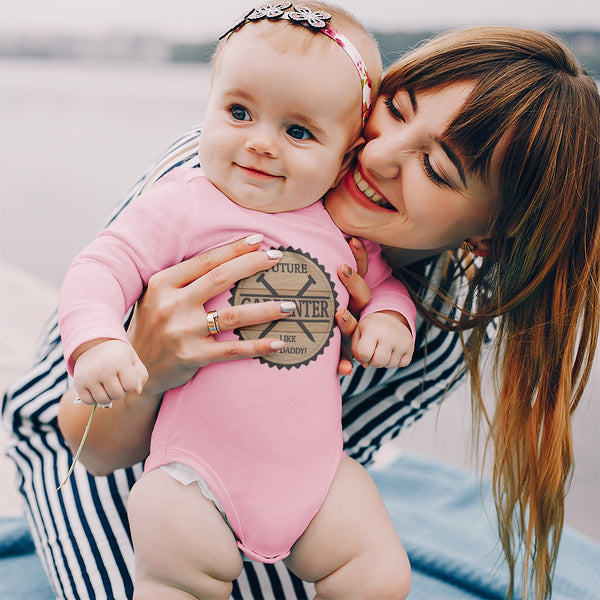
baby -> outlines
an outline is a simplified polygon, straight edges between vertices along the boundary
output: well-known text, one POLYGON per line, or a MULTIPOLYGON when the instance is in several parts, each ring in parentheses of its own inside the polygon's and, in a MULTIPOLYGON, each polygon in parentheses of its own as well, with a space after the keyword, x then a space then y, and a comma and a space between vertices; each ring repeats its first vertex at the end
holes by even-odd
MULTIPOLYGON (((135 201, 75 259, 66 276, 59 300, 59 319, 68 365, 81 401, 106 405, 143 388, 148 373, 127 339, 122 320, 153 274, 198 253, 259 231, 274 261, 273 269, 240 283, 207 303, 207 331, 222 340, 274 335, 283 343, 281 351, 265 358, 213 364, 200 370, 190 382, 164 394, 143 475, 132 489, 128 509, 136 560, 135 598, 180 598, 182 589, 195 598, 229 598, 233 581, 241 572, 240 548, 248 558, 271 563, 282 559, 300 577, 334 586, 341 597, 347 597, 346 586, 372 577, 368 559, 376 544, 367 544, 349 509, 363 493, 367 508, 381 513, 382 532, 376 549, 406 558, 381 501, 373 499, 373 485, 359 465, 344 455, 341 422, 341 398, 337 370, 341 337, 334 325, 335 307, 347 305, 348 294, 335 275, 340 264, 355 262, 346 240, 326 212, 321 199, 345 174, 363 140, 360 133, 382 74, 379 52, 371 36, 346 12, 323 5, 296 6, 283 2, 254 9, 224 35, 216 52, 212 82, 198 152, 202 169, 176 168, 135 201), (275 299, 295 314, 282 321, 237 331, 220 331, 217 308, 226 303, 258 302, 275 299), (354 540, 337 559, 322 542, 342 535, 354 540), (351 561, 355 571, 345 584, 339 574, 351 561)), ((376 245, 365 242, 369 255, 368 281, 373 297, 360 316, 358 335, 393 366, 406 366, 412 357, 415 311, 404 286, 393 278, 376 245)))

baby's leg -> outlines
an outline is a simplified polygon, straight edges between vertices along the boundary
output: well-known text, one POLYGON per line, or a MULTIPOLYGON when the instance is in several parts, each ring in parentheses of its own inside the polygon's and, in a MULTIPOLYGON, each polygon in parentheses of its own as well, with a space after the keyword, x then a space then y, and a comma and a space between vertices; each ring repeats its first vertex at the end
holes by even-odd
POLYGON ((238 577, 242 569, 242 559, 233 534, 214 504, 205 497, 197 484, 183 485, 159 468, 144 475, 133 487, 128 502, 128 512, 135 555, 135 600, 228 599, 232 590, 232 581, 238 577))
POLYGON ((360 464, 349 458, 343 458, 325 502, 306 530, 293 547, 290 556, 286 561, 288 568, 302 579, 315 582, 318 599, 369 600, 402 599, 407 596, 410 586, 410 565, 406 554, 373 480, 360 464))

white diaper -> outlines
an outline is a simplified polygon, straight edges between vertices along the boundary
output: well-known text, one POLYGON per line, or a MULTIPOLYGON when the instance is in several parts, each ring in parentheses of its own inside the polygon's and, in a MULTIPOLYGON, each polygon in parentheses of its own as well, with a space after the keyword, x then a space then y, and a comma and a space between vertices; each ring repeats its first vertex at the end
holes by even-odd
MULTIPOLYGON (((192 468, 182 463, 173 462, 159 467, 174 479, 186 486, 196 482, 199 486, 203 495, 213 503, 222 516, 229 527, 231 527, 222 506, 212 491, 209 485, 201 475, 192 468)), ((244 562, 251 561, 240 549, 240 553, 244 562)))
POLYGON ((223 509, 218 500, 203 477, 200 474, 190 467, 182 463, 174 462, 161 466, 161 467, 167 474, 184 485, 188 485, 194 482, 198 484, 204 496, 212 502, 227 521, 227 518, 223 509))

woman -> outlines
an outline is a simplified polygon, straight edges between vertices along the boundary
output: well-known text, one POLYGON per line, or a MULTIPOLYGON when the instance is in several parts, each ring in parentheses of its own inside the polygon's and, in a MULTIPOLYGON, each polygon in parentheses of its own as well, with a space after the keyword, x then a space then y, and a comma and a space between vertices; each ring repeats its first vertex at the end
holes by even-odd
MULTIPOLYGON (((412 365, 402 371, 357 370, 343 381, 346 447, 350 455, 367 464, 376 449, 435 402, 460 378, 463 359, 471 371, 475 413, 488 424, 495 455, 494 481, 501 540, 512 575, 507 594, 512 595, 517 552, 523 542, 536 598, 550 598, 552 573, 562 526, 565 490, 573 463, 569 418, 586 383, 597 339, 598 305, 600 162, 600 98, 596 87, 561 43, 541 33, 502 28, 483 28, 457 32, 431 41, 398 61, 386 76, 382 91, 365 131, 366 144, 358 158, 359 167, 327 198, 327 206, 345 231, 395 248, 389 256, 412 288, 421 292, 417 298, 422 316, 412 365), (480 396, 479 361, 487 327, 496 318, 499 324, 495 362, 498 393, 495 410, 487 414, 480 396), (430 258, 411 252, 411 235, 431 240, 430 258), (471 277, 463 295, 456 291, 467 269, 471 277), (472 252, 455 251, 466 240, 472 252)), ((52 492, 70 460, 56 426, 58 397, 68 389, 60 345, 53 326, 28 378, 13 387, 3 408, 17 435, 12 454, 20 471, 34 536, 58 595, 85 597, 125 597, 130 591, 131 550, 128 544, 123 500, 141 468, 137 465, 99 480, 78 469, 60 497, 52 492), (93 501, 98 511, 82 510, 93 501)), ((147 394, 98 413, 82 459, 91 470, 101 474, 144 458, 160 392, 183 382, 205 363, 266 352, 259 344, 218 346, 208 335, 202 303, 241 277, 264 268, 266 259, 241 242, 156 276, 140 304, 129 332, 151 375, 147 394)), ((194 164, 195 132, 190 133, 131 195, 175 164, 194 164)), ((69 444, 77 446, 87 415, 83 409, 75 413, 69 392, 61 404, 60 422, 69 444)), ((221 328, 274 319, 277 308, 267 305, 253 314, 233 308, 219 310, 221 328)), ((278 566, 267 572, 272 597, 303 597, 304 591, 278 566)), ((259 566, 249 565, 234 592, 239 598, 243 587, 261 586, 259 566)), ((355 273, 347 280, 359 307, 366 295, 355 273)), ((339 321, 346 332, 352 329, 353 320, 339 321)))

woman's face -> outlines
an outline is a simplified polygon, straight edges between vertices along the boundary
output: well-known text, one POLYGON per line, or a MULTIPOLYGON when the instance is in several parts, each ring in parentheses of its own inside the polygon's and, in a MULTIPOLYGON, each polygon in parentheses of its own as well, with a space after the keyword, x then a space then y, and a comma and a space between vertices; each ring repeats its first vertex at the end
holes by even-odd
POLYGON ((473 83, 465 82, 417 93, 413 96, 400 88, 393 97, 379 96, 364 131, 366 143, 359 153, 357 163, 338 186, 326 196, 326 208, 337 226, 348 234, 365 238, 384 245, 413 250, 438 251, 457 248, 466 238, 478 247, 484 245, 498 186, 499 159, 494 155, 489 181, 485 182, 465 170, 460 154, 445 141, 443 134, 473 88, 473 83))

